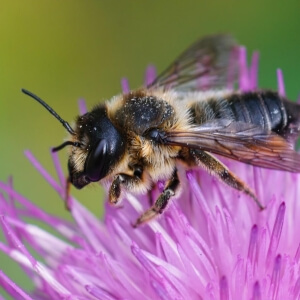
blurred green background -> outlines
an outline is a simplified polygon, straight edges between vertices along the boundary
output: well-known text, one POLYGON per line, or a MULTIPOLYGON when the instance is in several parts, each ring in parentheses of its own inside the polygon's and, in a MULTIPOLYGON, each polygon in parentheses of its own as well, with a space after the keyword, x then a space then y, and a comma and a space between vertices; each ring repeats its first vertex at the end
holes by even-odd
MULTIPOLYGON (((54 0, 32 1, 17 0, 1 1, 0 11, 0 99, 1 163, 0 180, 7 180, 9 175, 13 175, 15 188, 41 207, 49 212, 66 218, 70 218, 58 196, 34 169, 23 155, 24 149, 30 149, 43 165, 54 175, 54 171, 49 153, 50 147, 59 145, 66 136, 64 128, 42 107, 20 92, 21 87, 27 88, 43 98, 65 119, 71 122, 78 112, 77 103, 78 98, 85 98, 89 107, 120 92, 120 79, 124 76, 128 77, 132 88, 142 85, 145 67, 150 63, 154 63, 160 71, 170 63, 181 51, 198 38, 208 34, 224 32, 232 33, 250 52, 259 49, 261 56, 259 77, 260 87, 276 88, 276 67, 282 67, 288 96, 295 101, 300 91, 300 1, 277 2, 271 1, 134 1, 66 0, 62 1, 54 0)), ((77 198, 100 217, 103 205, 103 194, 100 187, 76 191, 72 190, 77 198)), ((29 281, 25 280, 13 263, 0 253, 0 268, 18 283, 30 286, 29 281)), ((63 150, 60 154, 63 165, 66 166, 67 156, 63 150)))

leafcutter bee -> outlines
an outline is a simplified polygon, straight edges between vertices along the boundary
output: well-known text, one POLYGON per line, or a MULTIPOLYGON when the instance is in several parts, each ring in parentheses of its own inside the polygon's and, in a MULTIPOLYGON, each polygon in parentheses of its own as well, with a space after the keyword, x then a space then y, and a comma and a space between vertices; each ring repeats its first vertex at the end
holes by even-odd
POLYGON ((56 113, 53 109, 37 96, 23 89, 23 92, 34 98, 59 120, 70 134, 70 139, 52 150, 57 151, 66 146, 70 146, 70 153, 68 163, 68 185, 73 184, 78 190, 91 183, 100 181, 105 184, 109 184, 109 203, 114 204, 118 203, 123 190, 139 193, 146 193, 159 180, 165 181, 164 190, 149 209, 139 217, 135 224, 137 226, 148 221, 163 212, 171 197, 179 191, 180 181, 177 170, 178 164, 182 163, 189 168, 197 166, 202 167, 228 185, 250 196, 257 204, 259 208, 264 208, 253 191, 214 156, 216 154, 255 166, 292 172, 300 172, 300 155, 293 150, 293 142, 299 135, 300 106, 287 100, 276 92, 267 90, 244 92, 226 89, 228 77, 237 78, 237 61, 232 54, 236 46, 234 39, 227 35, 214 35, 199 40, 184 52, 162 73, 150 84, 146 87, 115 96, 103 104, 99 104, 86 114, 77 117, 74 129, 56 113))

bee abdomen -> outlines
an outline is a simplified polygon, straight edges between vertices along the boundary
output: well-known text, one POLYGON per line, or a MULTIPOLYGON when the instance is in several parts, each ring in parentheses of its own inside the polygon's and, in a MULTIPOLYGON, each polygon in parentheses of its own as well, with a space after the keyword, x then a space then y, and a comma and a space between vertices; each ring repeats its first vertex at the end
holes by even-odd
POLYGON ((228 105, 226 109, 231 110, 234 120, 258 125, 267 130, 273 131, 280 135, 284 135, 289 133, 289 129, 292 125, 295 129, 298 126, 300 117, 300 107, 295 103, 289 101, 281 97, 277 92, 267 91, 262 91, 258 92, 251 92, 240 94, 234 94, 228 98, 228 105))
POLYGON ((224 96, 224 98, 215 98, 200 102, 196 102, 190 109, 191 114, 196 124, 201 124, 214 119, 225 119, 258 125, 268 131, 273 131, 282 136, 286 136, 299 131, 300 123, 300 105, 292 102, 280 96, 277 92, 267 91, 260 91, 258 92, 236 93, 224 96))

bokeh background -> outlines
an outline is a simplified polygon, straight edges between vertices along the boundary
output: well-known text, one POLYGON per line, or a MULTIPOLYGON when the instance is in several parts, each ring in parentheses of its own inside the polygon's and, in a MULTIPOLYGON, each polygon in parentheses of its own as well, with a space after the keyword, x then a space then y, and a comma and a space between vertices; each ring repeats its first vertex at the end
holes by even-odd
MULTIPOLYGON (((225 1, 221 0, 209 1, 148 1, 52 0, 35 1, 31 0, 1 0, 0 5, 0 123, 1 149, 0 180, 6 181, 9 176, 13 175, 14 186, 23 194, 48 212, 70 219, 61 200, 29 163, 23 154, 24 149, 30 149, 43 165, 54 175, 54 171, 49 153, 50 147, 59 145, 66 136, 66 130, 45 109, 20 92, 21 87, 29 89, 43 98, 65 119, 71 122, 78 112, 77 103, 78 98, 85 98, 89 107, 120 92, 120 79, 125 76, 129 79, 131 88, 138 87, 143 81, 145 67, 150 63, 154 63, 160 71, 165 67, 183 50, 198 38, 208 34, 224 32, 232 33, 250 51, 259 50, 261 55, 259 78, 260 87, 276 88, 276 67, 282 68, 286 84, 287 95, 295 101, 300 91, 300 1, 225 1)), ((78 199, 100 217, 103 210, 103 192, 100 187, 95 187, 73 192, 78 199)), ((30 287, 30 282, 20 274, 16 265, 0 253, 0 268, 18 283, 30 287)), ((66 166, 67 156, 66 151, 61 151, 60 156, 64 166, 66 166)))

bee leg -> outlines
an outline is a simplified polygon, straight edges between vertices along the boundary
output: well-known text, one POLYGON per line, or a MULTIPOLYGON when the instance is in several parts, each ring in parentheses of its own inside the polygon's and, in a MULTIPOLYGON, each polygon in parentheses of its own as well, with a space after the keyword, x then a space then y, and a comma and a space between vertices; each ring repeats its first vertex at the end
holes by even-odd
POLYGON ((70 194, 71 184, 70 177, 67 177, 66 180, 65 198, 65 206, 66 210, 71 211, 71 205, 70 194))
POLYGON ((167 205, 170 198, 175 195, 176 190, 178 187, 180 183, 177 172, 177 170, 175 169, 171 178, 166 184, 166 186, 164 190, 160 195, 153 205, 146 211, 141 215, 133 225, 135 228, 144 223, 145 223, 154 218, 159 214, 162 214, 167 205))
POLYGON ((139 176, 131 176, 127 174, 125 174, 121 173, 123 174, 118 174, 111 184, 109 191, 109 203, 114 205, 118 203, 121 193, 121 185, 122 185, 129 189, 134 185, 135 185, 139 184, 141 180, 139 176))
POLYGON ((114 205, 118 203, 121 192, 121 185, 123 182, 124 184, 126 179, 125 178, 129 175, 123 174, 118 174, 112 183, 109 190, 109 203, 114 205))
POLYGON ((217 177, 226 184, 233 188, 234 188, 250 196, 255 202, 262 211, 265 208, 262 204, 258 199, 253 191, 240 179, 233 173, 223 164, 216 158, 212 155, 204 151, 191 149, 190 153, 195 164, 203 167, 209 171, 213 175, 217 177))

